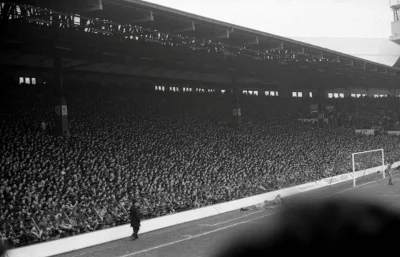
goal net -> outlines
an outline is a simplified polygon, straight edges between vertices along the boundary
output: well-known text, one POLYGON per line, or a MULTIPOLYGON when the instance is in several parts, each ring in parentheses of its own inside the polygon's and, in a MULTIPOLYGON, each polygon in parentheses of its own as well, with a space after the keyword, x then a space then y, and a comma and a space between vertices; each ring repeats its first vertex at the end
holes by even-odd
POLYGON ((385 164, 384 149, 377 149, 373 150, 354 153, 352 155, 353 184, 354 187, 362 184, 370 182, 375 180, 384 179, 385 177, 385 164))

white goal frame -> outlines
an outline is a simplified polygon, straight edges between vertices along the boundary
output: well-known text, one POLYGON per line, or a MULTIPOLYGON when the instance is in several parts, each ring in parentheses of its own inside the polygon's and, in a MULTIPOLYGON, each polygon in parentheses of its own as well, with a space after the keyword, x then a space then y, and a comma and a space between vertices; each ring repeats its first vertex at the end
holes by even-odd
MULTIPOLYGON (((355 171, 355 155, 367 153, 374 152, 382 152, 382 166, 380 167, 384 168, 385 164, 385 162, 384 157, 385 157, 384 153, 384 149, 374 149, 376 150, 372 150, 360 152, 352 153, 352 159, 353 177, 353 187, 356 187, 356 180, 355 171)), ((383 177, 384 180, 385 178, 385 170, 382 171, 383 177)))

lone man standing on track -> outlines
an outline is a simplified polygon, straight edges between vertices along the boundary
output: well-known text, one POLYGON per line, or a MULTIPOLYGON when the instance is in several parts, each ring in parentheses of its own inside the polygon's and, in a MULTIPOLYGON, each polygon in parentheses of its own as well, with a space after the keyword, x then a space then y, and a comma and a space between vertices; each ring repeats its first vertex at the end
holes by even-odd
POLYGON ((389 184, 388 184, 389 186, 394 185, 392 179, 391 170, 392 172, 392 167, 393 163, 389 163, 386 169, 386 173, 388 174, 389 178, 389 184))
POLYGON ((140 227, 140 213, 138 209, 139 205, 133 198, 132 201, 132 205, 130 208, 130 216, 131 226, 133 229, 133 233, 130 237, 134 240, 139 239, 138 234, 140 227))

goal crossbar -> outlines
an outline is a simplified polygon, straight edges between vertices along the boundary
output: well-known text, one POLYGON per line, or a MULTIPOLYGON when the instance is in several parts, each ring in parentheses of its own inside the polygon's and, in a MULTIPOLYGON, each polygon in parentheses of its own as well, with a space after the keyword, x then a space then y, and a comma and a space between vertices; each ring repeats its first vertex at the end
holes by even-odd
MULTIPOLYGON (((380 167, 384 167, 385 166, 384 155, 384 149, 374 149, 376 150, 372 150, 360 152, 352 153, 352 159, 353 177, 353 186, 356 187, 356 177, 355 156, 361 154, 375 152, 379 152, 379 150, 382 154, 382 166, 380 167)), ((382 172, 383 176, 383 180, 385 177, 385 171, 382 172)))

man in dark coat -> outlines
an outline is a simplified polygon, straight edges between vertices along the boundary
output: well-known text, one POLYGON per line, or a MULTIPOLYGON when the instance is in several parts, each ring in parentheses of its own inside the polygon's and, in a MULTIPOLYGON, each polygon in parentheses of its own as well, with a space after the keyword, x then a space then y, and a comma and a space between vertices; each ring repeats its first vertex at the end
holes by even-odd
POLYGON ((133 229, 133 233, 131 236, 132 239, 135 240, 139 238, 138 235, 138 234, 140 227, 140 213, 138 209, 139 205, 135 200, 132 200, 132 205, 130 208, 130 216, 131 226, 133 229))

